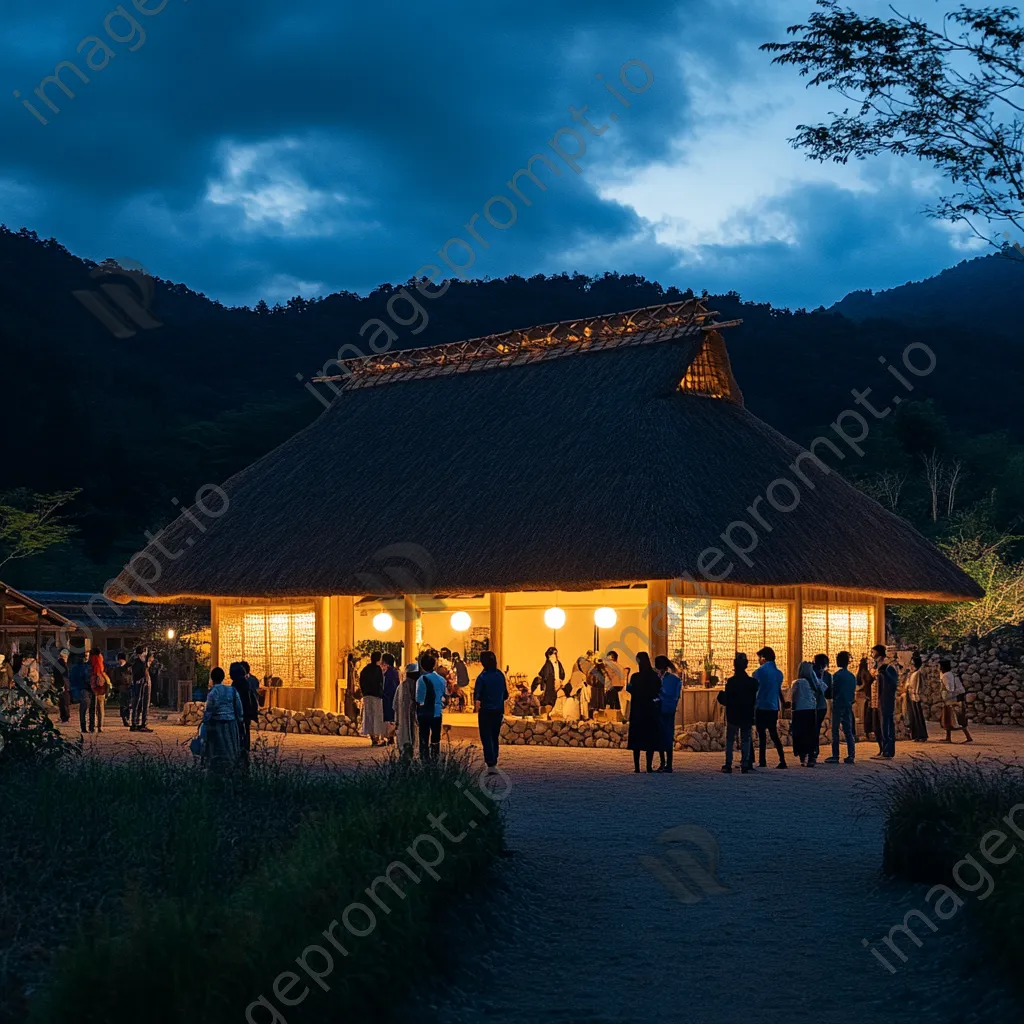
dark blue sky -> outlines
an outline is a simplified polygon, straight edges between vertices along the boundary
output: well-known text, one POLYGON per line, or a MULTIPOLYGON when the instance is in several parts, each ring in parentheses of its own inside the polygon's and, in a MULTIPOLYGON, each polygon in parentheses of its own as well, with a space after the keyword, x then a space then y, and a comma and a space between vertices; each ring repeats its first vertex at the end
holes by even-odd
MULTIPOLYGON (((0 15, 9 101, 1 108, 0 221, 55 237, 80 256, 125 258, 233 305, 348 289, 364 292, 383 281, 407 280, 454 236, 474 242, 476 276, 575 270, 635 272, 686 288, 740 291, 745 297, 790 306, 830 304, 852 289, 888 287, 931 274, 976 252, 965 234, 926 219, 921 212, 941 186, 922 166, 885 160, 841 168, 809 163, 785 142, 798 122, 817 119, 830 110, 830 96, 808 92, 791 69, 776 69, 756 48, 811 12, 812 0, 611 3, 607 0, 517 0, 516 4, 445 0, 426 5, 386 0, 357 5, 316 0, 126 0, 120 8, 109 0, 51 0, 45 5, 21 5, 0 15), (495 194, 516 198, 505 182, 535 153, 546 153, 562 171, 560 178, 536 163, 547 193, 519 179, 533 205, 516 202, 516 223, 501 231, 484 221, 484 205, 495 194), (588 144, 577 175, 547 145, 561 126, 574 126, 588 144), (61 78, 76 95, 70 100, 52 82, 45 90, 57 114, 32 92, 60 61, 73 61, 89 83, 66 67, 61 78), (628 60, 644 61, 655 80, 642 94, 628 93, 618 78, 628 60), (568 112, 585 104, 600 136, 589 134, 568 112), (45 127, 20 103, 27 98, 49 122, 45 127), (610 81, 631 104, 628 109, 604 88, 610 81)), ((936 11, 931 0, 912 0, 910 11, 936 11)), ((497 220, 511 216, 500 202, 490 209, 497 220)), ((872 0, 855 5, 864 12, 885 6, 872 0)), ((634 66, 632 81, 642 87, 645 73, 634 66)), ((576 139, 563 132, 564 149, 571 153, 576 139)))

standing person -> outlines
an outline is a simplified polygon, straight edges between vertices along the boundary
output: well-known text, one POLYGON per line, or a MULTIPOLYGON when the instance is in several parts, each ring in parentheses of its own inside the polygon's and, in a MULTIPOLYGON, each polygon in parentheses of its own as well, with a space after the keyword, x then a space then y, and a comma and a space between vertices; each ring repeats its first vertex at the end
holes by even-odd
POLYGON ((118 651, 115 664, 111 669, 110 674, 112 686, 118 696, 120 718, 124 727, 130 727, 131 699, 131 672, 127 664, 125 651, 118 651))
POLYGON ((782 705, 782 689, 784 677, 775 662, 776 655, 772 647, 765 647, 757 652, 759 667, 753 674, 753 678, 757 684, 757 694, 755 706, 755 723, 758 735, 759 749, 759 767, 766 768, 766 740, 769 734, 779 757, 777 768, 783 769, 787 767, 784 747, 778 732, 778 720, 782 705))
POLYGON ((842 728, 847 746, 847 756, 844 763, 855 764, 856 732, 854 717, 854 704, 858 680, 848 668, 852 656, 848 651, 841 651, 837 656, 837 672, 831 677, 832 695, 832 754, 825 763, 839 763, 840 737, 840 728, 842 728))
POLYGON ((37 687, 40 681, 40 672, 34 649, 23 655, 21 673, 23 678, 35 688, 37 687))
POLYGON ((421 670, 416 685, 416 694, 420 757, 421 761, 434 760, 439 759, 442 721, 442 716, 445 702, 445 679, 435 672, 436 660, 433 654, 423 653, 419 660, 421 670))
POLYGON ((653 753, 661 747, 660 724, 660 706, 659 695, 662 681, 652 666, 648 652, 641 652, 636 655, 637 671, 627 683, 627 691, 630 695, 631 710, 628 733, 628 747, 633 751, 634 773, 640 773, 640 755, 643 751, 646 756, 646 772, 653 773, 653 753))
POLYGON ((543 681, 543 691, 541 701, 542 706, 553 708, 557 700, 557 691, 565 681, 565 671, 559 659, 557 649, 553 646, 547 649, 545 653, 545 661, 538 673, 538 677, 543 681))
POLYGON ((600 656, 596 655, 596 659, 588 677, 588 682, 591 692, 589 707, 591 716, 606 709, 606 691, 607 675, 604 663, 600 656))
POLYGON ((828 714, 828 702, 832 697, 832 677, 828 669, 830 660, 827 654, 816 654, 813 660, 813 669, 815 677, 817 708, 816 758, 820 756, 821 727, 828 714))
POLYGON ((625 713, 624 689, 626 681, 626 673, 623 667, 618 663, 618 653, 610 650, 605 656, 603 663, 605 671, 606 685, 606 703, 608 708, 625 713))
POLYGON ((683 682, 677 673, 675 664, 665 656, 660 655, 655 658, 655 669, 660 678, 659 700, 660 704, 659 731, 660 739, 658 772, 672 773, 673 769, 673 760, 675 737, 675 720, 683 682))
POLYGON ((151 689, 151 705, 159 707, 165 703, 164 693, 165 671, 158 655, 154 653, 150 655, 149 674, 151 689))
POLYGON ((397 749, 403 760, 411 760, 416 739, 417 710, 416 697, 416 688, 419 675, 419 664, 411 663, 405 667, 405 678, 400 684, 394 698, 395 722, 395 740, 397 749))
POLYGON ((952 743, 951 733, 953 729, 962 729, 965 737, 964 743, 974 742, 968 727, 966 704, 966 690, 962 681, 954 671, 950 660, 943 658, 940 662, 940 670, 942 674, 943 694, 943 723, 946 733, 945 742, 952 743))
POLYGON ((395 657, 389 653, 382 654, 383 672, 382 700, 383 704, 383 718, 386 736, 385 741, 387 745, 394 743, 395 719, 394 701, 400 682, 399 672, 395 666, 395 657))
POLYGON ((52 683, 54 689, 58 695, 58 704, 61 723, 66 723, 70 721, 70 706, 71 700, 68 658, 70 652, 66 648, 60 650, 56 661, 53 666, 52 683))
POLYGON ((495 653, 489 650, 481 652, 481 662, 483 669, 476 680, 473 696, 485 762, 489 774, 494 774, 498 760, 499 752, 500 732, 503 720, 505 704, 509 696, 506 677, 498 668, 495 653))
POLYGON ((132 702, 130 731, 152 732, 147 723, 150 698, 150 691, 151 685, 149 673, 149 664, 148 649, 137 645, 131 669, 132 677, 132 702))
POLYGON ((457 681, 450 649, 446 647, 442 647, 439 652, 432 652, 436 660, 436 665, 435 670, 445 681, 446 694, 451 694, 457 681))
POLYGON ((102 654, 98 648, 93 648, 89 655, 90 686, 93 696, 89 710, 89 731, 94 732, 94 722, 96 732, 101 732, 104 718, 106 695, 110 688, 110 680, 105 670, 105 664, 102 654))
POLYGON ((747 673, 749 661, 746 653, 738 652, 734 659, 734 673, 726 682, 724 689, 718 696, 718 701, 724 705, 727 725, 726 737, 724 773, 732 773, 733 747, 739 737, 741 753, 741 773, 747 773, 753 770, 753 744, 752 729, 755 719, 758 682, 747 673))
MULTIPOLYGON (((258 721, 258 700, 252 692, 248 678, 249 674, 241 662, 230 663, 228 674, 231 687, 236 691, 242 711, 242 716, 239 725, 239 744, 242 762, 247 762, 249 753, 251 749, 251 725, 253 721, 258 721)), ((226 702, 228 698, 221 698, 226 702)))
POLYGON ((266 691, 264 688, 262 700, 261 699, 261 687, 260 680, 252 673, 250 663, 243 660, 240 663, 246 674, 247 681, 252 697, 252 705, 256 711, 256 720, 258 721, 259 710, 266 698, 266 691))
POLYGON ((790 699, 792 706, 792 738, 794 755, 798 757, 802 766, 814 767, 817 757, 816 733, 817 729, 817 696, 819 692, 812 663, 801 662, 798 672, 798 676, 791 686, 790 699))
MULTIPOLYGON (((203 757, 208 768, 213 772, 226 773, 238 767, 242 759, 241 743, 246 730, 245 714, 239 688, 234 682, 226 683, 224 670, 219 666, 212 669, 210 675, 211 685, 204 708, 203 719, 205 734, 203 757)), ((239 663, 238 667, 240 681, 245 682, 244 671, 239 663)))
POLYGON ((380 650, 371 653, 371 661, 360 671, 359 684, 363 699, 361 726, 360 732, 371 739, 371 746, 383 745, 385 730, 383 711, 383 672, 380 666, 382 656, 380 650))
POLYGON ((866 698, 863 710, 863 728, 866 738, 870 739, 875 733, 875 707, 873 701, 873 686, 874 678, 868 663, 868 659, 865 657, 860 659, 856 678, 859 692, 866 698))
POLYGON ((872 755, 873 759, 892 759, 896 752, 895 717, 895 705, 899 679, 897 669, 888 661, 885 644, 878 644, 873 647, 872 651, 875 667, 875 675, 873 697, 877 703, 879 754, 872 755))
POLYGON ((928 740, 927 726, 922 703, 922 670, 923 661, 920 655, 915 653, 912 657, 912 670, 908 678, 906 690, 908 728, 911 740, 918 742, 924 742, 928 740))
POLYGON ((452 665, 455 675, 455 682, 464 690, 468 690, 470 683, 470 677, 468 667, 458 652, 453 652, 452 657, 452 665))

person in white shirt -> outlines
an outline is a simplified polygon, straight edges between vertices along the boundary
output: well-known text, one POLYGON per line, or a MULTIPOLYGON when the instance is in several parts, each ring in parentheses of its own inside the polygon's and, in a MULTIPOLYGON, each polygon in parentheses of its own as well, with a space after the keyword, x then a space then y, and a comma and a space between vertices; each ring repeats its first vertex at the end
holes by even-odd
POLYGON ((922 701, 922 682, 921 677, 922 659, 920 655, 914 654, 912 660, 913 668, 908 678, 906 686, 907 712, 907 722, 911 740, 919 742, 928 741, 928 735, 922 701))
POLYGON ((966 690, 958 675, 953 671, 951 662, 947 659, 941 659, 940 668, 942 673, 943 695, 943 725, 946 731, 945 742, 952 743, 951 734, 953 729, 962 729, 965 736, 965 743, 974 742, 968 727, 966 704, 966 690))

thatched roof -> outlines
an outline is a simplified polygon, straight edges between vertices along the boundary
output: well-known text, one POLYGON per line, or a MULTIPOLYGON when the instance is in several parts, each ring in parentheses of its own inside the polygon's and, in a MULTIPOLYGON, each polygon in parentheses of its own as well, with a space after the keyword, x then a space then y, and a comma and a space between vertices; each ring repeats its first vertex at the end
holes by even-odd
MULTIPOLYGON (((231 504, 217 520, 193 507, 157 539, 173 560, 151 544, 137 570, 148 578, 160 567, 148 596, 127 572, 107 591, 113 599, 155 599, 552 590, 583 590, 649 579, 703 578, 698 560, 706 547, 724 547, 720 534, 741 519, 759 531, 750 567, 734 555, 727 583, 786 586, 801 584, 930 600, 980 597, 980 588, 909 526, 840 478, 803 461, 808 487, 790 467, 801 449, 744 409, 714 317, 698 301, 415 352, 392 353, 340 366, 345 382, 333 404, 316 422, 224 484, 231 504), (802 501, 787 514, 761 500, 758 511, 772 529, 759 528, 747 508, 779 477, 797 483, 802 501)), ((717 576, 728 562, 709 568, 717 576)))

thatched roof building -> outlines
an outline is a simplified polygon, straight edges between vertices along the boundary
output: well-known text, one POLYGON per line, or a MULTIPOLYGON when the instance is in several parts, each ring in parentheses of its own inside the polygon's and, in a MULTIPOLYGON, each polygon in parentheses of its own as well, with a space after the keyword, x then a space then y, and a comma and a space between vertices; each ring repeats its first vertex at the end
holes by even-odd
POLYGON ((380 355, 340 364, 334 403, 312 425, 216 489, 172 524, 106 591, 111 598, 168 601, 201 598, 278 601, 330 596, 463 595, 590 591, 651 581, 714 581, 714 592, 815 588, 911 600, 971 599, 980 595, 979 587, 912 528, 827 468, 852 454, 838 434, 814 445, 814 457, 747 411, 729 364, 720 325, 699 301, 692 301, 433 348, 380 355))

